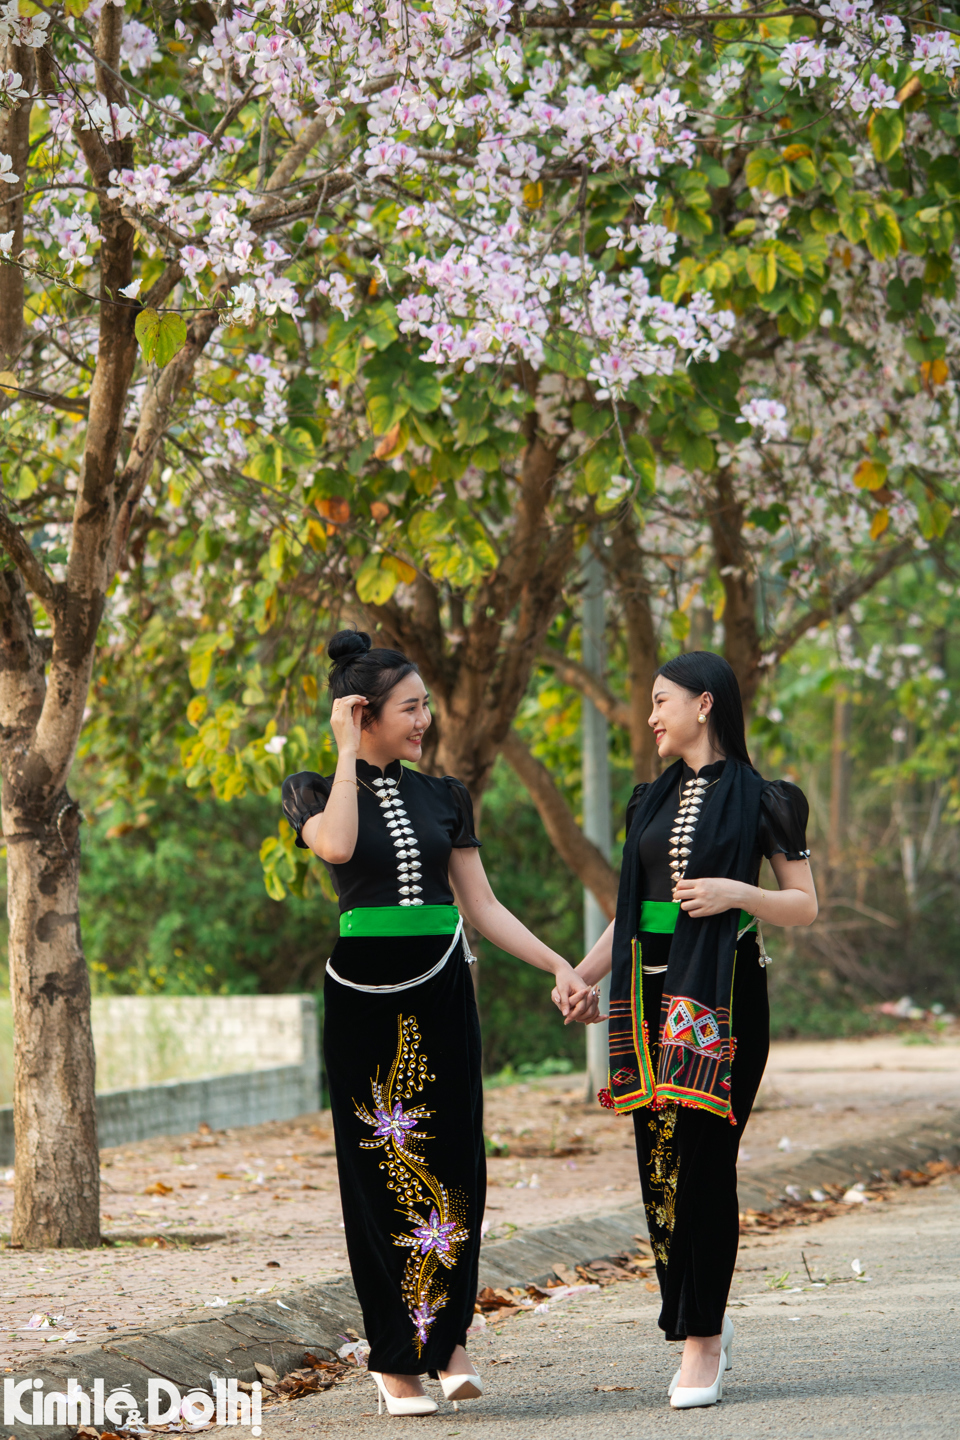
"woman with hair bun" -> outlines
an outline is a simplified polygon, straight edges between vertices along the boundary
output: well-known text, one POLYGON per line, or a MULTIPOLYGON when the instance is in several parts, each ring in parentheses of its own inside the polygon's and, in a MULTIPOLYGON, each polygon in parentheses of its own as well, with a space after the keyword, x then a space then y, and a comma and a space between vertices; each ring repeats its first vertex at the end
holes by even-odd
POLYGON ((283 809, 302 848, 310 848, 329 869, 340 903, 340 937, 326 966, 323 1046, 333 1120, 346 1241, 370 1349, 369 1366, 389 1414, 429 1415, 438 1409, 420 1382, 425 1371, 440 1380, 445 1398, 457 1403, 481 1395, 483 1387, 464 1350, 475 1304, 485 1187, 480 1034, 463 919, 499 947, 556 977, 555 999, 565 1015, 587 995, 567 961, 544 945, 495 899, 482 867, 469 792, 459 780, 407 769, 421 759, 423 736, 431 721, 429 697, 416 665, 399 651, 374 648, 364 632, 342 631, 329 642, 332 725, 339 755, 334 776, 300 772, 282 783, 283 809))
MULTIPOLYGON (((805 835, 809 807, 801 791, 788 781, 765 781, 753 767, 746 746, 741 696, 734 672, 724 659, 709 652, 689 652, 662 665, 654 681, 650 721, 660 758, 676 760, 654 782, 636 786, 626 811, 626 831, 616 917, 576 971, 590 988, 611 970, 609 1091, 601 1092, 601 1103, 633 1117, 641 1184, 662 1299, 659 1324, 669 1341, 684 1340, 682 1363, 667 1392, 674 1409, 713 1405, 722 1397, 724 1371, 729 1370, 733 1328, 725 1309, 738 1249, 737 1152, 763 1073, 770 1043, 765 960, 759 921, 786 926, 811 924, 818 910, 805 835), (763 890, 757 883, 763 856, 769 858, 780 891, 763 890)), ((592 987, 567 1016, 590 1023, 600 1017, 592 987)))

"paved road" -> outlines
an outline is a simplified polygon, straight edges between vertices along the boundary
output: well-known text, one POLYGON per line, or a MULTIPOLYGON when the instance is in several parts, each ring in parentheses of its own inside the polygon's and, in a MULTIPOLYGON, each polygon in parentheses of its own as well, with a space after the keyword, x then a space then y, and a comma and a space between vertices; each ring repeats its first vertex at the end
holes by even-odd
MULTIPOLYGON (((789 1229, 743 1242, 731 1309, 737 1330, 733 1370, 721 1405, 711 1410, 672 1412, 666 1401, 666 1385, 677 1363, 677 1348, 663 1343, 655 1326, 657 1302, 641 1282, 623 1283, 557 1306, 549 1316, 524 1315, 488 1331, 470 1347, 488 1392, 455 1414, 448 1404, 427 1420, 377 1418, 374 1385, 365 1375, 323 1396, 312 1397, 264 1413, 263 1440, 310 1440, 328 1435, 373 1440, 414 1427, 418 1435, 479 1440, 685 1440, 693 1436, 724 1440, 901 1440, 956 1440, 960 1432, 960 1177, 951 1177, 925 1190, 899 1192, 891 1199, 809 1227, 789 1229), (825 1288, 811 1288, 801 1262, 803 1248, 814 1276, 836 1277, 825 1288), (854 1279, 852 1260, 859 1260, 868 1280, 854 1279)), ((240 1431, 207 1431, 221 1440, 240 1431)))

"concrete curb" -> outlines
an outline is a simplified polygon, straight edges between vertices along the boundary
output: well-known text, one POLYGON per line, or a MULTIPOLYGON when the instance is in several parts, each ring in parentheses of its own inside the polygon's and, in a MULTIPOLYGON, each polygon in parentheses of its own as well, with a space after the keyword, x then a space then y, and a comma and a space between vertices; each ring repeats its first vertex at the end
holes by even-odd
MULTIPOLYGON (((350 1277, 340 1277, 323 1284, 301 1286, 272 1301, 244 1304, 210 1318, 184 1317, 161 1327, 128 1331, 100 1345, 64 1349, 33 1368, 6 1379, 42 1378, 44 1393, 63 1390, 73 1377, 91 1394, 93 1378, 103 1378, 105 1392, 126 1386, 145 1412, 148 1380, 157 1376, 174 1382, 184 1395, 192 1387, 212 1392, 211 1372, 248 1381, 256 1380, 255 1362, 270 1364, 281 1376, 300 1365, 307 1350, 333 1354, 343 1342, 348 1328, 362 1334, 362 1318, 350 1277)), ((786 1185, 797 1185, 805 1197, 811 1188, 889 1177, 940 1159, 960 1164, 960 1111, 928 1126, 885 1137, 874 1137, 861 1146, 841 1146, 743 1178, 739 1186, 740 1207, 770 1213, 786 1200, 786 1185)), ((642 1203, 614 1211, 520 1232, 510 1238, 483 1245, 480 1261, 480 1285, 507 1287, 550 1279, 557 1265, 570 1268, 625 1251, 647 1230, 642 1203)), ((71 1440, 72 1426, 6 1426, 6 1434, 18 1440, 71 1440)))
POLYGON ((928 1162, 942 1160, 955 1164, 960 1163, 960 1111, 949 1113, 931 1124, 883 1136, 871 1136, 861 1145, 850 1144, 812 1153, 807 1158, 770 1167, 753 1175, 744 1175, 738 1186, 740 1209, 770 1213, 787 1200, 786 1186, 796 1186, 805 1200, 812 1189, 827 1186, 841 1186, 845 1189, 859 1182, 894 1179, 899 1172, 917 1169, 928 1162))

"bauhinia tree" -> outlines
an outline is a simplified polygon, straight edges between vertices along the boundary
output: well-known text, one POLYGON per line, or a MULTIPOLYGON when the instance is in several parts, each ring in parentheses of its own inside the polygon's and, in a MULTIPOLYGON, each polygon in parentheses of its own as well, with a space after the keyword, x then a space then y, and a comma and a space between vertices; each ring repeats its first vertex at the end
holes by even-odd
MULTIPOLYGON (((422 659, 440 708, 436 763, 460 772, 478 799, 559 605, 570 556, 598 519, 650 497, 661 455, 675 457, 694 490, 744 425, 776 437, 784 401, 760 395, 744 367, 772 332, 797 341, 820 325, 834 232, 892 266, 902 243, 925 264, 919 298, 907 271, 896 297, 923 347, 937 344, 923 297, 948 288, 954 175, 921 146, 922 195, 889 167, 910 141, 899 108, 919 99, 938 136, 952 133, 946 87, 958 65, 957 41, 925 12, 879 17, 866 3, 791 10, 577 5, 359 1, 350 12, 313 0, 150 11, 151 27, 122 5, 76 0, 41 8, 11 0, 0 16, 5 46, 1 340, 5 428, 0 736, 16 1032, 14 1244, 96 1244, 98 1184, 88 986, 76 914, 80 816, 68 789, 103 623, 114 636, 132 610, 142 619, 160 548, 191 559, 177 594, 200 587, 192 607, 190 781, 212 778, 225 794, 275 778, 284 745, 274 722, 244 746, 233 741, 276 677, 286 706, 321 611, 359 612, 422 659), (781 217, 762 197, 813 191, 831 201, 781 217), (862 174, 863 134, 887 172, 862 174), (731 361, 721 359, 739 332, 756 336, 731 361)), ((266 855, 275 894, 294 865, 287 834, 266 855)), ((307 733, 290 741, 286 764, 311 750, 307 733)))

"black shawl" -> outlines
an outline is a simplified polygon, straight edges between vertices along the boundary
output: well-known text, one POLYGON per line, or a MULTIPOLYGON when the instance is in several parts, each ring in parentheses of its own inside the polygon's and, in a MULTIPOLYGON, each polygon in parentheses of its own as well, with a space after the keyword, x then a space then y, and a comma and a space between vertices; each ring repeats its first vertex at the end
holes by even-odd
MULTIPOLYGON (((643 886, 638 852, 641 834, 672 788, 681 785, 682 759, 665 771, 644 793, 634 815, 624 848, 613 940, 610 1015, 610 1090, 613 1107, 623 1113, 646 1105, 677 1102, 707 1110, 735 1123, 730 1104, 730 1068, 732 1057, 730 1015, 739 908, 697 920, 681 909, 670 949, 659 1024, 660 1054, 657 1075, 653 1074, 648 1023, 642 1009, 642 962, 638 933, 643 886)), ((693 838, 685 878, 723 877, 751 884, 763 781, 756 769, 728 758, 716 783, 705 790, 701 812, 693 838)))

